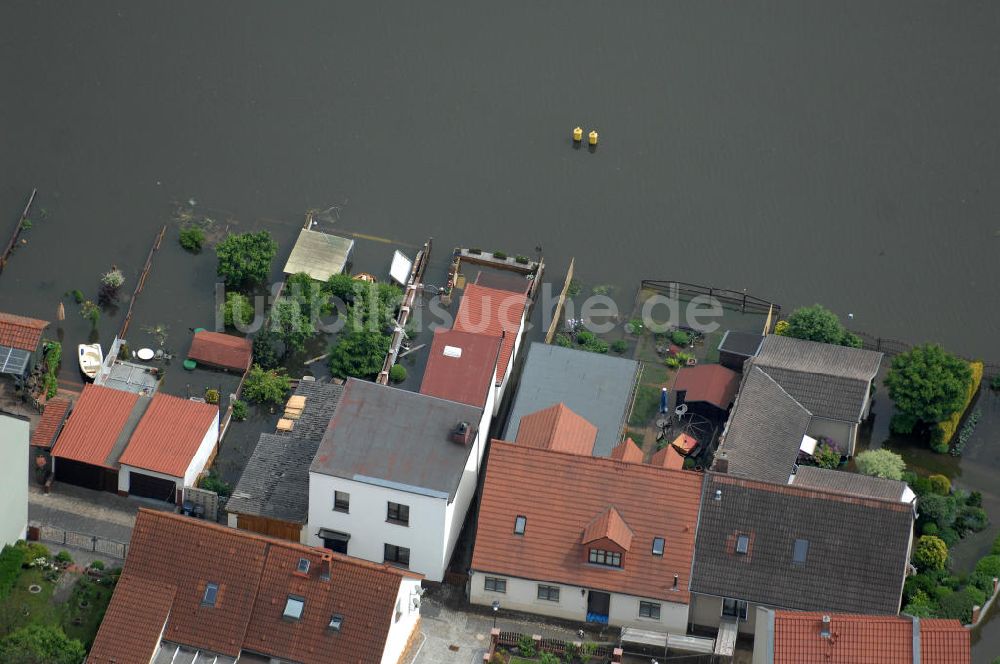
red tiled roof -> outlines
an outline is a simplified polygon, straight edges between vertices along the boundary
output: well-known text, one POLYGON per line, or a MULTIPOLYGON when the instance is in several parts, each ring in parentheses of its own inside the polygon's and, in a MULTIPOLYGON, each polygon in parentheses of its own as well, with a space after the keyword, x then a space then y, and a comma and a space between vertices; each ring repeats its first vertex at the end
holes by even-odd
POLYGON ((703 475, 619 461, 494 441, 491 447, 479 517, 472 566, 474 570, 540 581, 550 581, 682 603, 689 602, 688 586, 703 475), (582 534, 595 516, 612 506, 633 534, 622 568, 611 570, 587 563, 587 547, 582 542, 582 534), (663 537, 666 542, 664 556, 652 556, 651 547, 655 537, 663 537), (514 520, 519 514, 527 517, 524 536, 513 534, 514 520), (678 575, 678 590, 672 590, 674 573, 678 575), (531 487, 531 491, 513 491, 511 487, 531 487))
POLYGON ((160 393, 156 393, 149 406, 132 435, 124 452, 119 459, 119 463, 176 477, 183 477, 207 433, 214 425, 219 412, 216 406, 160 393))
POLYGON ((527 302, 527 295, 485 287, 477 284, 468 284, 462 297, 453 327, 460 331, 486 334, 498 337, 503 336, 497 367, 497 384, 501 383, 508 368, 527 302))
MULTIPOLYGON (((801 664, 805 662, 823 662, 829 664, 913 664, 913 621, 907 617, 842 614, 829 614, 831 638, 821 636, 823 613, 775 611, 773 664, 801 664)), ((956 620, 919 620, 921 664, 969 664, 971 658, 969 632, 956 620)))
POLYGON ((596 427, 563 404, 559 403, 521 418, 516 438, 516 442, 522 445, 539 448, 559 450, 588 456, 592 453, 597 434, 596 427))
POLYGON ((485 404, 489 390, 493 388, 493 383, 500 343, 496 336, 451 330, 437 329, 435 333, 420 389, 420 393, 482 408, 485 404), (455 357, 456 351, 451 349, 457 349, 461 356, 455 357))
POLYGON ((110 468, 117 468, 117 460, 108 458, 114 447, 139 399, 139 394, 88 384, 84 389, 53 448, 52 456, 110 468))
POLYGON ((679 470, 683 468, 684 456, 678 452, 676 448, 672 445, 667 445, 654 453, 649 464, 670 469, 679 470))
POLYGON ((675 438, 672 444, 678 451, 688 455, 698 444, 697 439, 687 434, 682 433, 675 438))
POLYGON ((49 324, 49 322, 11 314, 0 313, 0 345, 30 352, 34 352, 37 348, 43 331, 49 324))
POLYGON ((632 438, 626 438, 624 441, 611 450, 610 457, 617 460, 634 463, 640 463, 643 461, 644 453, 638 445, 634 442, 632 438))
POLYGON ((626 551, 630 549, 634 534, 615 507, 611 506, 607 508, 594 518, 583 531, 581 542, 587 544, 603 539, 607 539, 613 542, 626 551))
POLYGON ((149 664, 156 653, 162 632, 174 600, 176 590, 174 586, 134 575, 122 576, 116 585, 113 602, 108 606, 91 650, 86 661, 90 664, 149 664), (124 644, 130 644, 128 649, 120 648, 124 644))
POLYGON ((703 364, 692 367, 684 367, 679 370, 674 385, 674 391, 686 391, 685 402, 705 402, 726 410, 732 405, 739 388, 739 374, 719 364, 703 364))
MULTIPOLYGON (((234 657, 244 650, 305 664, 325 664, 332 661, 348 664, 380 663, 403 576, 420 577, 402 570, 350 558, 321 549, 259 535, 169 513, 139 509, 124 571, 92 650, 90 664, 124 663, 129 652, 146 653, 159 639, 159 635, 131 629, 131 618, 151 600, 120 590, 130 588, 133 579, 159 582, 175 589, 162 640, 234 657), (282 616, 289 593, 306 599, 301 620, 286 620, 282 616), (214 607, 201 604, 207 583, 219 586, 214 607), (326 628, 333 613, 344 615, 342 629, 337 634, 326 628), (294 574, 301 557, 310 561, 309 573, 304 577, 294 574), (328 569, 330 579, 321 578, 328 569)), ((157 601, 170 591, 160 591, 157 601)))
POLYGON ((252 343, 250 339, 231 335, 203 330, 195 333, 188 355, 189 358, 206 365, 244 372, 250 364, 252 356, 252 343))
POLYGON ((50 448, 65 419, 72 402, 63 398, 55 398, 46 402, 44 410, 38 424, 31 435, 31 446, 50 448))

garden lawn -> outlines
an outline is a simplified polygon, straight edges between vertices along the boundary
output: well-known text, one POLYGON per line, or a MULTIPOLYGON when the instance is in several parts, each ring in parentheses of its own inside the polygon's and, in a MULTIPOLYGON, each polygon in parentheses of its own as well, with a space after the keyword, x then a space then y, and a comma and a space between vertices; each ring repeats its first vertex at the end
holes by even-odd
POLYGON ((75 583, 68 599, 63 602, 53 602, 53 593, 58 582, 47 581, 42 570, 33 568, 23 570, 9 596, 0 603, 0 638, 18 628, 33 624, 60 626, 69 638, 77 639, 89 650, 113 592, 113 585, 97 585, 94 580, 82 575, 75 583), (33 583, 43 588, 39 594, 32 594, 27 590, 33 583), (82 601, 88 602, 86 607, 79 606, 82 601))

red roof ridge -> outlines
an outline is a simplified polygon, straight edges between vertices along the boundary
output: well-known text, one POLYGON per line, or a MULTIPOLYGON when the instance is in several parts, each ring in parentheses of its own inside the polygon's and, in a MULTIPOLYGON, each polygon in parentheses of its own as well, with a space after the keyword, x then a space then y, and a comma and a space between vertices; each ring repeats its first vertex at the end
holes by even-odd
POLYGON ((642 463, 644 456, 642 449, 637 445, 631 437, 627 437, 625 440, 611 450, 611 458, 630 463, 642 463))
POLYGON ((683 469, 684 456, 680 454, 672 444, 668 444, 653 454, 650 460, 649 465, 678 470, 683 469))
POLYGON ((615 506, 610 505, 595 517, 585 528, 582 534, 581 542, 587 544, 600 539, 609 539, 626 551, 630 549, 634 533, 615 506))

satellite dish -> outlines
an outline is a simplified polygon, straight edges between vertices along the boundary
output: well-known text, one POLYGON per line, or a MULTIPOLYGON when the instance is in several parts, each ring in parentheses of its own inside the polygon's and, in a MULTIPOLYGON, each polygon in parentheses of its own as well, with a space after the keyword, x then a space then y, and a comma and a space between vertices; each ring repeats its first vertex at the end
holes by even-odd
POLYGON ((688 404, 680 404, 675 409, 675 414, 679 417, 683 417, 688 411, 688 404))

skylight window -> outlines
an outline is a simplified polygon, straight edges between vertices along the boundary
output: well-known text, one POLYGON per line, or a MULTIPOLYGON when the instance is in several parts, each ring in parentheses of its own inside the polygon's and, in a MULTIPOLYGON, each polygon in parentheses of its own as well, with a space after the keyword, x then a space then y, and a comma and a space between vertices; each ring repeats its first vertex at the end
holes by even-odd
POLYGON ((300 558, 298 562, 297 569, 298 573, 306 574, 309 572, 310 566, 310 561, 305 558, 300 558))
POLYGON ((793 547, 793 564, 798 565, 803 565, 806 563, 809 546, 808 540, 802 539, 795 539, 793 547))
POLYGON ((524 535, 526 527, 526 517, 522 515, 518 515, 515 520, 514 533, 520 535, 524 535))
POLYGON ((658 556, 662 556, 664 553, 664 547, 665 543, 664 538, 660 537, 656 537, 653 541, 652 548, 652 554, 658 556))
POLYGON ((206 606, 215 606, 218 593, 218 585, 215 583, 208 583, 205 588, 202 601, 202 604, 206 606))
POLYGON ((736 553, 745 555, 748 553, 749 545, 749 535, 739 535, 736 544, 736 553))
POLYGON ((285 608, 283 614, 284 618, 295 620, 299 620, 302 615, 304 607, 304 598, 289 595, 287 599, 285 608))
POLYGON ((343 616, 338 614, 333 614, 328 625, 328 628, 334 631, 340 632, 343 621, 343 616))

